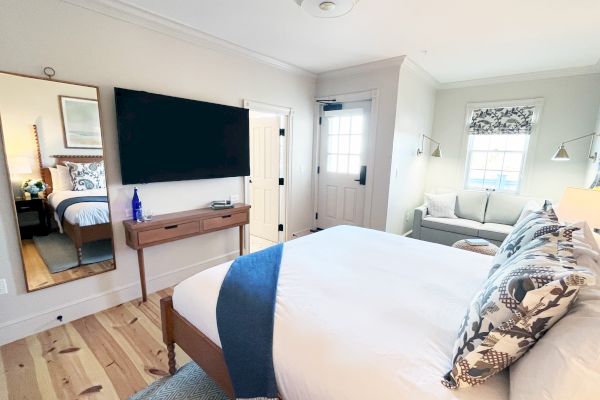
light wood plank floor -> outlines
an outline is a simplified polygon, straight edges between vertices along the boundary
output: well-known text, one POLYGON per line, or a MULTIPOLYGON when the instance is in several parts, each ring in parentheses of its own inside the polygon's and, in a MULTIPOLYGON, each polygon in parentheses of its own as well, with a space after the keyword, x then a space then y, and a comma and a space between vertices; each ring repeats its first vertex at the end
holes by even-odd
MULTIPOLYGON (((165 346, 162 342, 159 299, 172 294, 171 288, 150 295, 146 304, 136 300, 28 337, 0 347, 0 399, 31 399, 125 399, 157 379, 168 374, 168 360, 165 346)), ((178 368, 191 359, 177 347, 177 362, 178 368)))
POLYGON ((115 269, 114 260, 109 260, 98 263, 85 265, 54 274, 50 273, 45 263, 41 257, 33 241, 33 240, 22 240, 23 255, 29 291, 33 291, 78 279, 91 276, 111 270, 115 269))

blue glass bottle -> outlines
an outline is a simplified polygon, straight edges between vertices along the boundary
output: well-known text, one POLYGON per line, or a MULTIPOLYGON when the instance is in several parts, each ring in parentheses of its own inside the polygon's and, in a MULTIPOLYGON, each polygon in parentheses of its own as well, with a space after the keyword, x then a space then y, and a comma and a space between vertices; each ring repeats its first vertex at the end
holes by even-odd
POLYGON ((132 215, 133 221, 140 222, 142 221, 142 209, 141 202, 138 195, 138 188, 134 186, 134 194, 132 200, 132 215))

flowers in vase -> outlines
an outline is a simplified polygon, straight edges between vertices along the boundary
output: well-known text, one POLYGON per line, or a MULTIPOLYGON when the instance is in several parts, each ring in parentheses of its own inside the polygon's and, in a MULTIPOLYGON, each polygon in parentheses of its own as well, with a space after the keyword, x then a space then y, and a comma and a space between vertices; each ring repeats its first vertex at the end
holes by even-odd
POLYGON ((30 193, 33 197, 37 197, 39 193, 45 191, 48 186, 43 180, 39 179, 30 178, 30 179, 25 180, 21 186, 21 189, 25 192, 30 193))

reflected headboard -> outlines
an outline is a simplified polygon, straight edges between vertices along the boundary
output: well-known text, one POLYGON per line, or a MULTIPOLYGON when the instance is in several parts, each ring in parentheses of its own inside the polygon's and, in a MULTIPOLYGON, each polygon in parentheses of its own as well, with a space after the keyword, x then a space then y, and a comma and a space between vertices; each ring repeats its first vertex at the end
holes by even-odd
MULTIPOLYGON (((103 156, 85 155, 55 155, 50 156, 56 160, 54 166, 59 165, 64 165, 65 162, 82 163, 87 163, 98 162, 103 160, 103 156)), ((51 175, 50 171, 48 167, 41 168, 41 173, 43 181, 49 186, 44 192, 46 196, 53 192, 53 184, 51 175)))

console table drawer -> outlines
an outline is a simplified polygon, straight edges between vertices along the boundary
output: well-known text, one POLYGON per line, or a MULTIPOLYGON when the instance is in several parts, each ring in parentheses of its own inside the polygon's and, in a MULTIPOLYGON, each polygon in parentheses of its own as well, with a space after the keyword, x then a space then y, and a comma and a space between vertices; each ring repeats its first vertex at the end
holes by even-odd
POLYGON ((220 217, 216 217, 203 220, 203 226, 204 230, 210 230, 222 228, 230 226, 235 226, 248 222, 248 212, 243 213, 238 213, 227 215, 220 217))
POLYGON ((171 225, 151 230, 141 231, 138 234, 138 241, 140 245, 151 243, 193 234, 200 232, 200 226, 198 221, 191 222, 171 225))

